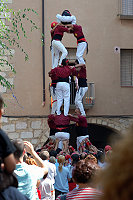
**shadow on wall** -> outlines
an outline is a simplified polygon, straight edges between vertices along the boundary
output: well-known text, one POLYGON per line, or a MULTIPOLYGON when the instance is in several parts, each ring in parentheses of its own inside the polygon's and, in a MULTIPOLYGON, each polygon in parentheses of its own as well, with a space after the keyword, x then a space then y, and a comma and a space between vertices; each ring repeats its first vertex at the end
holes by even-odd
MULTIPOLYGON (((119 139, 121 134, 115 130, 110 128, 109 127, 95 124, 88 124, 88 132, 91 143, 97 147, 98 148, 104 148, 107 144, 111 144, 110 145, 115 142, 119 139)), ((70 125, 70 143, 69 141, 70 145, 72 145, 76 150, 76 138, 77 138, 74 125, 70 125)))

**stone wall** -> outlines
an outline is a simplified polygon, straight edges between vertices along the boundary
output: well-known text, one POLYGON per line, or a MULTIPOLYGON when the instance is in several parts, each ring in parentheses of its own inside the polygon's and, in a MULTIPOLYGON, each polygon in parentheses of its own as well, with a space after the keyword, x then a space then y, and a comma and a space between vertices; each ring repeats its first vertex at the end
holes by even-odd
MULTIPOLYGON (((13 139, 17 138, 21 138, 21 139, 30 141, 34 146, 36 148, 38 148, 42 146, 43 144, 47 139, 49 135, 49 128, 47 122, 47 118, 18 118, 2 117, 2 129, 8 134, 9 138, 13 139)), ((133 118, 114 118, 94 117, 89 117, 91 118, 87 118, 87 122, 90 123, 97 124, 108 127, 114 129, 117 133, 117 131, 123 134, 124 133, 125 133, 128 128, 133 124, 133 118)))
POLYGON ((47 123, 47 119, 45 118, 12 118, 2 117, 2 128, 8 135, 10 139, 13 139, 20 138, 24 140, 30 141, 34 146, 38 148, 43 145, 43 144, 47 139, 49 135, 49 128, 47 123))
POLYGON ((127 129, 133 124, 133 117, 105 117, 107 118, 103 117, 91 117, 87 119, 87 122, 90 123, 97 124, 108 127, 113 129, 117 132, 126 133, 127 129))

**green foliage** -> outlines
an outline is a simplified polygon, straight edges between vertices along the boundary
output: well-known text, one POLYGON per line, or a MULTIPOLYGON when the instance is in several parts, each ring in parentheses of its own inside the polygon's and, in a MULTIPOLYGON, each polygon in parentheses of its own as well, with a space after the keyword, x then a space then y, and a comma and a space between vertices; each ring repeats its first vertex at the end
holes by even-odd
MULTIPOLYGON (((30 18, 28 14, 32 12, 33 14, 38 15, 38 14, 34 9, 28 8, 21 10, 20 9, 16 12, 9 8, 6 2, 2 0, 0 0, 0 66, 4 68, 6 64, 10 68, 13 73, 17 73, 16 72, 13 65, 11 65, 8 61, 4 59, 4 55, 8 52, 8 57, 11 58, 13 57, 13 54, 11 49, 13 49, 13 47, 17 47, 22 53, 24 56, 25 61, 27 61, 29 59, 28 55, 24 49, 20 44, 21 37, 28 38, 26 31, 23 25, 26 21, 29 23, 30 23, 30 31, 32 31, 38 29, 39 29, 34 21, 31 19, 30 18), (9 26, 6 26, 2 19, 4 17, 8 22, 9 26)), ((13 88, 13 85, 8 82, 4 77, 0 75, 0 84, 5 87, 9 88, 13 88)))

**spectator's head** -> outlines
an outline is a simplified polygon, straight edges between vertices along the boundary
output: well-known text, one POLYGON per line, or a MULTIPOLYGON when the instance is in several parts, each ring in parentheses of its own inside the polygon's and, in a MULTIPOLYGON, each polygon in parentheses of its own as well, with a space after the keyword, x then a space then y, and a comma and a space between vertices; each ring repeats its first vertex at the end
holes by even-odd
POLYGON ((49 159, 49 162, 55 164, 56 162, 56 158, 53 156, 52 155, 49 159))
POLYGON ((57 154, 58 153, 54 150, 51 150, 49 153, 51 158, 51 156, 54 156, 56 159, 57 154))
POLYGON ((106 145, 104 149, 105 151, 105 155, 108 151, 112 150, 112 147, 110 145, 106 145))
POLYGON ((39 157, 43 160, 49 160, 49 152, 48 151, 44 151, 42 150, 39 155, 39 157))
POLYGON ((89 153, 85 159, 87 161, 91 163, 93 163, 97 164, 97 159, 94 155, 90 154, 89 153))
POLYGON ((105 159, 105 155, 103 151, 98 150, 97 155, 96 153, 97 160, 103 163, 105 159))
POLYGON ((24 151, 24 144, 23 140, 19 139, 16 139, 12 141, 16 149, 16 152, 15 150, 14 155, 16 160, 21 160, 19 159, 23 157, 25 152, 24 151))
POLYGON ((69 64, 69 60, 65 58, 65 59, 62 60, 62 65, 64 66, 68 66, 69 64))
POLYGON ((74 181, 78 184, 82 183, 83 184, 89 183, 92 182, 92 178, 93 179, 97 169, 97 166, 94 164, 87 162, 84 160, 80 160, 74 167, 72 173, 72 177, 74 181))
POLYGON ((80 154, 80 160, 82 160, 86 158, 87 154, 87 153, 84 152, 80 154))
POLYGON ((61 173, 62 169, 62 168, 65 162, 65 156, 61 155, 60 155, 57 160, 57 161, 59 164, 58 168, 61 173))
POLYGON ((72 163, 72 165, 74 165, 79 161, 80 157, 78 154, 74 153, 71 155, 72 163))

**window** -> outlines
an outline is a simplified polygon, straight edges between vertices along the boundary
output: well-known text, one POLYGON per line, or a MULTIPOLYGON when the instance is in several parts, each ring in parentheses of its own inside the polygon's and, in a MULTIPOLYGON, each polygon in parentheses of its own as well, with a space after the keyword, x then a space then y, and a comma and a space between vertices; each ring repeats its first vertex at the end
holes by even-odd
POLYGON ((125 15, 133 15, 133 0, 122 0, 122 14, 125 15))
POLYGON ((133 0, 119 0, 120 4, 120 18, 123 19, 133 19, 133 0))
POLYGON ((120 63, 121 79, 121 86, 133 86, 133 49, 121 49, 120 56, 120 63))

